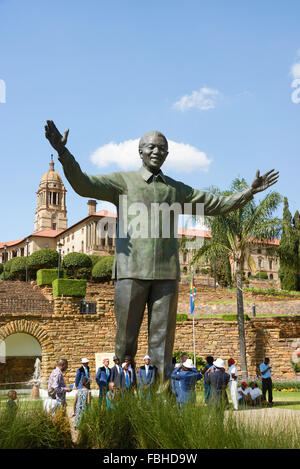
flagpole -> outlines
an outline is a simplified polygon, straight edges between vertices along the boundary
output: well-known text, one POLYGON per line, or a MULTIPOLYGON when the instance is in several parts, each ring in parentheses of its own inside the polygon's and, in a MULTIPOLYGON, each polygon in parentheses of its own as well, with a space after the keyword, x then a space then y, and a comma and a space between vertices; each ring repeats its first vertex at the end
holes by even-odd
MULTIPOLYGON (((196 352, 195 335, 195 327, 194 310, 194 306, 192 311, 193 317, 193 351, 194 363, 194 367, 196 367, 196 352)), ((191 289, 194 296, 194 274, 193 265, 191 268, 191 289)))

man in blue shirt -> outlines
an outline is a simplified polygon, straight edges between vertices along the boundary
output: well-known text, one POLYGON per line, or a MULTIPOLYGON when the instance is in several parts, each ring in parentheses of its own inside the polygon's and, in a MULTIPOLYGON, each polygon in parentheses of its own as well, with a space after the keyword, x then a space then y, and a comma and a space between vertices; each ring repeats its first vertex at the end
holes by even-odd
MULTIPOLYGON (((90 372, 89 367, 88 365, 89 361, 87 358, 83 358, 82 361, 82 366, 77 370, 75 380, 75 388, 77 389, 81 389, 82 387, 82 380, 85 376, 86 377, 90 380, 90 372)), ((88 384, 88 388, 90 389, 90 384, 88 384)))
POLYGON ((179 382, 176 388, 176 400, 180 408, 183 410, 186 403, 190 402, 194 403, 196 399, 195 389, 196 381, 202 379, 202 374, 195 369, 191 359, 187 359, 184 364, 177 368, 172 372, 171 379, 179 382))
POLYGON ((264 362, 260 364, 260 372, 262 379, 262 386, 263 400, 266 401, 266 392, 268 392, 268 399, 269 405, 273 405, 272 386, 271 372, 270 359, 266 357, 264 360, 264 362))
POLYGON ((151 388, 155 380, 156 372, 156 367, 150 364, 151 360, 149 355, 144 356, 144 362, 145 364, 140 367, 138 376, 139 378, 139 389, 142 397, 146 395, 149 401, 151 388))
POLYGON ((102 397, 106 396, 106 394, 108 390, 108 384, 110 380, 110 377, 111 371, 109 367, 109 360, 110 359, 106 358, 103 361, 103 366, 98 369, 95 379, 99 387, 99 398, 102 399, 102 397))

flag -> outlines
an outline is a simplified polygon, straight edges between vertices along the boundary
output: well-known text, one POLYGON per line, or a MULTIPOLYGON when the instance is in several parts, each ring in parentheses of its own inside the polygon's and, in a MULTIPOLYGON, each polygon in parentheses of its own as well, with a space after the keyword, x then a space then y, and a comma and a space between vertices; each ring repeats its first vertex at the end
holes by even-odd
POLYGON ((195 299, 196 294, 195 291, 194 279, 193 270, 191 270, 191 275, 190 292, 190 311, 192 315, 194 313, 195 299))

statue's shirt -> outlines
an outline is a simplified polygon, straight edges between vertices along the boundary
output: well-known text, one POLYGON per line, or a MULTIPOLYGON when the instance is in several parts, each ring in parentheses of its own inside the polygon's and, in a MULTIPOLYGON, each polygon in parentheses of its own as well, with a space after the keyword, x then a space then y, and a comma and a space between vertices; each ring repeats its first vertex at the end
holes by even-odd
POLYGON ((91 176, 82 172, 80 166, 67 149, 59 157, 66 177, 73 188, 80 196, 108 201, 116 205, 118 213, 115 258, 113 273, 113 279, 131 278, 148 280, 159 279, 164 280, 171 279, 180 280, 180 270, 177 233, 177 221, 176 208, 180 208, 182 214, 187 212, 187 208, 191 209, 191 213, 196 214, 197 204, 202 204, 204 215, 221 215, 240 207, 253 198, 251 190, 236 193, 230 196, 217 196, 193 188, 169 177, 160 172, 155 176, 144 167, 137 171, 127 172, 117 172, 106 175, 91 176), (160 213, 156 208, 165 202, 164 210, 160 213))

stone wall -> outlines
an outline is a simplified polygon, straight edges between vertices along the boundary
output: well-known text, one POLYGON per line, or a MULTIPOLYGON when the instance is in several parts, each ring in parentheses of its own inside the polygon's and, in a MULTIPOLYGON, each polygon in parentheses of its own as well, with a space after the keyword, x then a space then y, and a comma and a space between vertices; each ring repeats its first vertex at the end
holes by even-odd
MULTIPOLYGON (((79 314, 79 305, 78 300, 70 298, 59 298, 55 300, 54 314, 12 313, 8 312, 0 314, 0 339, 4 340, 8 335, 19 332, 31 334, 39 341, 42 349, 42 377, 46 382, 59 357, 67 358, 69 362, 69 368, 66 373, 67 384, 73 384, 76 370, 80 365, 82 356, 87 356, 90 360, 92 378, 95 374, 95 353, 104 352, 113 352, 116 326, 113 308, 113 287, 103 288, 102 294, 97 297, 98 313, 93 315, 79 314)), ((292 351, 291 345, 295 339, 300 337, 300 315, 292 317, 253 319, 245 323, 249 375, 255 376, 258 364, 263 360, 264 356, 269 356, 273 367, 273 374, 275 378, 292 380, 295 376, 290 362, 292 351)), ((239 352, 237 323, 224 321, 220 319, 201 319, 195 320, 196 351, 198 356, 204 357, 208 355, 225 358, 235 357, 239 369, 239 352)), ((193 351, 193 327, 192 320, 177 323, 175 345, 174 350, 193 351)), ((141 364, 143 357, 147 351, 147 313, 141 327, 137 357, 137 365, 141 364)), ((4 365, 0 363, 0 382, 3 382, 3 375, 4 365)))

